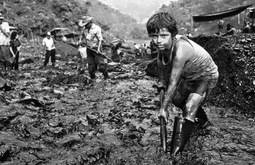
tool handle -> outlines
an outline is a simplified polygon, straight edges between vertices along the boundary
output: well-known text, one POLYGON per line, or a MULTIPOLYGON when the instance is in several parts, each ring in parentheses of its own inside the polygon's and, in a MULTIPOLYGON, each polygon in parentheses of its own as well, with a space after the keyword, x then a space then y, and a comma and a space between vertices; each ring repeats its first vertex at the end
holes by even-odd
POLYGON ((160 119, 160 137, 161 145, 163 149, 164 152, 167 152, 167 135, 166 122, 163 117, 158 118, 160 119))
MULTIPOLYGON (((165 119, 161 116, 159 117, 160 123, 160 137, 161 145, 163 149, 164 152, 167 152, 167 132, 166 123, 165 119)), ((162 106, 164 99, 164 95, 165 93, 163 89, 161 89, 160 94, 160 106, 162 106)))

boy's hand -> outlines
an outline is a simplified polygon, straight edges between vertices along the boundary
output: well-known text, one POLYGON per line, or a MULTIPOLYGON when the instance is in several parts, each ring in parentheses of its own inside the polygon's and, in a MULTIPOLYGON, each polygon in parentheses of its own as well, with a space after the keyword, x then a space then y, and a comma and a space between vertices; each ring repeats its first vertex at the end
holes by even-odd
POLYGON ((158 118, 162 118, 160 117, 164 118, 165 122, 169 121, 168 120, 168 115, 169 115, 168 111, 161 108, 159 113, 158 118))

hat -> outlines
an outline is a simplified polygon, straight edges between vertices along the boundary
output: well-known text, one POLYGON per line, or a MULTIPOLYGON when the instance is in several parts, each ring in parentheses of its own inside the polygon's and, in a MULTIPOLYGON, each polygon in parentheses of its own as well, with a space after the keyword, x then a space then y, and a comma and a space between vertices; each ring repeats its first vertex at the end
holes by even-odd
POLYGON ((51 32, 47 32, 47 36, 50 36, 51 34, 51 32))
POLYGON ((1 12, 0 14, 0 19, 4 19, 4 18, 1 12))
POLYGON ((117 45, 118 43, 122 43, 123 41, 119 39, 116 38, 110 42, 114 45, 117 45))
POLYGON ((80 19, 78 24, 81 28, 82 27, 86 25, 93 20, 93 17, 89 16, 83 16, 81 19, 81 21, 80 19))

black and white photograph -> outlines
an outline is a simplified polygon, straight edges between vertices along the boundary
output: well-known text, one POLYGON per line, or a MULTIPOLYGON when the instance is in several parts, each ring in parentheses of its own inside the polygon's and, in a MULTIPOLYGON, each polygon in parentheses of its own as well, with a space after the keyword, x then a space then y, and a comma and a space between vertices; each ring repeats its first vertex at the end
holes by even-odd
POLYGON ((255 165, 255 0, 249 0, 0 0, 0 165, 7 165, 255 165))

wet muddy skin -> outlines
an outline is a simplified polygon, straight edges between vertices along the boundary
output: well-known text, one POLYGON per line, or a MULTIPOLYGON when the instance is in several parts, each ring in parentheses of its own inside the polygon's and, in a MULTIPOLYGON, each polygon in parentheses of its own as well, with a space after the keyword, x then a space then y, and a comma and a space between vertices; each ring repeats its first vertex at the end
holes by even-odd
MULTIPOLYGON (((110 72, 110 79, 104 81, 102 75, 98 72, 96 80, 92 81, 87 77, 87 72, 83 75, 78 75, 75 69, 76 61, 67 63, 65 59, 59 59, 57 68, 48 67, 40 70, 43 58, 31 64, 21 66, 21 71, 8 73, 8 77, 12 84, 12 90, 6 91, 0 91, 1 98, 0 113, 0 163, 5 165, 14 164, 56 164, 123 165, 145 164, 154 165, 188 164, 201 165, 205 164, 214 165, 231 165, 235 164, 250 165, 254 164, 255 156, 255 118, 236 113, 231 109, 212 106, 207 106, 206 110, 211 121, 214 125, 195 133, 182 155, 175 158, 171 157, 169 152, 165 154, 160 146, 159 129, 159 122, 157 118, 159 97, 153 87, 157 80, 144 75, 143 71, 139 69, 139 65, 129 64, 123 65, 121 70, 110 72)), ((168 125, 168 143, 170 143, 173 117, 171 114, 168 125)))

